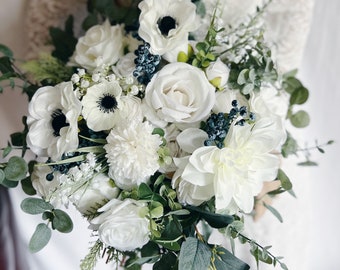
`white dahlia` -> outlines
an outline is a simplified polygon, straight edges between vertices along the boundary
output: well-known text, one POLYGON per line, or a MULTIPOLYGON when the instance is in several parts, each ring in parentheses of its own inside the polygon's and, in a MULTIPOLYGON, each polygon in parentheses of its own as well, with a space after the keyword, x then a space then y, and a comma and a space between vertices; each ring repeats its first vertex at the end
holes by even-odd
POLYGON ((153 127, 147 122, 141 122, 133 121, 125 125, 121 125, 111 130, 111 131, 107 138, 107 143, 104 147, 107 153, 106 155, 109 165, 109 175, 115 182, 117 186, 123 189, 131 189, 138 186, 139 184, 148 182, 150 176, 154 174, 159 168, 159 157, 157 152, 162 141, 159 135, 153 134, 153 127))
POLYGON ((189 158, 184 158, 175 160, 178 169, 173 179, 173 185, 178 188, 179 199, 184 203, 198 205, 207 200, 215 196, 215 204, 217 212, 233 214, 240 210, 248 213, 252 211, 254 203, 254 198, 261 190, 264 181, 270 181, 275 179, 280 162, 279 156, 271 153, 280 143, 282 137, 282 133, 276 130, 275 125, 270 119, 261 118, 255 125, 239 126, 232 126, 224 142, 227 147, 220 149, 214 146, 208 147, 201 147, 195 150, 189 158))

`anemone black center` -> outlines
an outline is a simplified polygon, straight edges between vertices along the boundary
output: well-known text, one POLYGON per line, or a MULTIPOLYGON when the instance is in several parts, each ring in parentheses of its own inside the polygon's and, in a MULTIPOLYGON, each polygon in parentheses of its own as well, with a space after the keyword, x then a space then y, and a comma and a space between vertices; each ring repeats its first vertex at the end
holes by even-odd
POLYGON ((66 127, 64 126, 69 126, 69 123, 66 123, 66 117, 60 109, 58 109, 54 111, 51 116, 52 120, 51 124, 54 132, 53 133, 54 136, 56 137, 60 136, 60 132, 61 128, 66 127))
POLYGON ((157 21, 158 27, 162 34, 163 35, 167 36, 170 30, 176 28, 176 21, 173 17, 169 16, 166 16, 161 18, 157 21))
POLYGON ((118 104, 116 99, 113 95, 109 94, 105 94, 103 97, 102 96, 98 102, 98 103, 100 110, 101 110, 106 113, 114 112, 114 111, 117 107, 118 104))

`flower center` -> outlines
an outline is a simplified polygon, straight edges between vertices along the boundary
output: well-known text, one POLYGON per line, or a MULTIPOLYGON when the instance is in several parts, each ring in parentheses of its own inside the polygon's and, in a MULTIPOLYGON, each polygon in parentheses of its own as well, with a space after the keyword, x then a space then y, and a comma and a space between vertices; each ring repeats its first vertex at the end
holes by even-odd
POLYGON ((158 25, 158 27, 162 35, 167 36, 168 36, 169 31, 176 28, 176 20, 170 16, 166 16, 164 17, 159 19, 157 23, 158 25))
POLYGON ((60 129, 66 126, 69 126, 69 123, 66 123, 66 117, 61 110, 62 109, 58 109, 54 111, 51 116, 52 120, 52 122, 51 124, 54 131, 53 134, 56 137, 60 136, 60 129))
POLYGON ((113 95, 109 94, 105 94, 103 97, 102 96, 98 102, 97 102, 101 111, 102 111, 105 113, 107 113, 114 112, 114 111, 117 107, 118 104, 116 99, 113 95))

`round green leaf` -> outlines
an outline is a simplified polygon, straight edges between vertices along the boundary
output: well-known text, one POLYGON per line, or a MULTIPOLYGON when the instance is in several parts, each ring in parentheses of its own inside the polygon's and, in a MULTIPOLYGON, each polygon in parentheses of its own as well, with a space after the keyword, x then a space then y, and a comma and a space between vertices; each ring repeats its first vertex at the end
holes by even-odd
POLYGON ((73 228, 73 223, 71 219, 67 213, 59 209, 56 209, 52 212, 54 213, 54 217, 52 221, 52 228, 58 230, 59 232, 66 233, 71 232, 73 228))
POLYGON ((45 212, 45 211, 52 210, 54 206, 47 202, 42 199, 38 198, 27 198, 23 200, 21 204, 21 209, 25 212, 29 214, 35 215, 36 214, 41 214, 45 212))
POLYGON ((14 156, 10 158, 7 165, 4 170, 5 174, 7 180, 14 181, 19 181, 25 178, 28 171, 28 166, 26 162, 23 158, 16 156, 14 156))
POLYGON ((35 231, 30 240, 29 245, 29 250, 33 253, 35 253, 39 251, 44 247, 46 246, 49 241, 51 237, 51 230, 46 224, 42 223, 38 224, 35 231))
POLYGON ((302 110, 299 111, 291 116, 290 119, 292 125, 298 128, 303 128, 309 125, 310 121, 310 118, 307 112, 302 110))
POLYGON ((301 104, 305 103, 308 99, 309 95, 309 91, 304 87, 300 87, 296 89, 295 90, 292 94, 290 98, 290 103, 291 105, 296 104, 301 104))

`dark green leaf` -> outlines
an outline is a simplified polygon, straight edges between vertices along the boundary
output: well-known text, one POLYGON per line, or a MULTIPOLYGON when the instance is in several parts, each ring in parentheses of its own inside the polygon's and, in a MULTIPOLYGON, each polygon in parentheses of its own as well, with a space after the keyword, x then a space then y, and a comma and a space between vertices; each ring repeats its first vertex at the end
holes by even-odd
POLYGON ((59 209, 53 209, 54 217, 52 221, 52 228, 57 230, 63 233, 67 233, 72 231, 73 227, 73 223, 71 219, 67 213, 59 209))
POLYGON ((74 37, 73 30, 73 16, 69 16, 65 23, 65 30, 62 30, 58 28, 52 27, 50 29, 50 35, 55 49, 52 53, 52 57, 53 56, 59 59, 64 62, 67 62, 68 60, 72 55, 74 51, 75 47, 77 43, 77 39, 74 37))
POLYGON ((159 246, 155 243, 151 241, 150 240, 147 244, 142 247, 141 252, 141 256, 144 257, 149 257, 154 256, 159 254, 159 246))
POLYGON ((179 259, 179 270, 208 270, 212 253, 210 249, 207 245, 195 238, 190 237, 182 244, 179 259))
POLYGON ((216 268, 216 270, 228 270, 226 269, 235 270, 246 270, 250 269, 249 265, 242 261, 236 257, 231 253, 229 251, 222 247, 217 247, 216 250, 216 256, 215 256, 213 261, 216 268))
POLYGON ((25 134, 21 132, 17 132, 15 133, 14 133, 10 135, 11 139, 11 142, 13 146, 18 146, 20 147, 24 145, 26 141, 26 134, 25 134))
POLYGON ((10 158, 4 170, 6 177, 7 180, 14 181, 19 181, 25 178, 28 171, 28 166, 26 162, 23 158, 16 156, 14 156, 10 158))
POLYGON ((85 19, 82 24, 83 31, 84 30, 86 31, 93 26, 98 24, 98 19, 96 14, 90 13, 85 19))
POLYGON ((31 238, 29 242, 29 250, 33 253, 35 253, 39 251, 46 246, 49 241, 51 237, 51 230, 46 224, 42 223, 41 223, 37 225, 36 229, 31 238))
POLYGON ((2 56, 4 57, 0 57, 0 72, 3 74, 9 73, 10 74, 15 74, 15 72, 12 66, 12 62, 10 58, 6 56, 2 56))
POLYGON ((10 48, 4 45, 5 44, 0 44, 0 52, 5 56, 11 58, 13 58, 13 53, 10 48))
POLYGON ((21 209, 25 212, 29 214, 35 215, 36 214, 41 214, 48 210, 52 210, 54 206, 47 202, 42 199, 38 198, 27 198, 23 200, 21 204, 21 209))
POLYGON ((33 187, 32 185, 31 178, 29 177, 27 177, 21 181, 21 185, 23 190, 26 194, 31 196, 36 195, 36 191, 33 187))
POLYGON ((150 198, 153 194, 153 192, 149 186, 147 184, 143 183, 138 187, 138 197, 141 199, 150 199, 150 198))
POLYGON ((325 153, 324 149, 320 148, 322 147, 317 146, 317 150, 321 153, 325 153))
POLYGON ((194 212, 200 215, 208 224, 214 228, 222 228, 226 227, 234 221, 234 219, 232 216, 228 215, 223 215, 209 212, 201 209, 197 207, 191 206, 187 205, 189 206, 184 207, 187 209, 191 212, 194 212))
POLYGON ((156 262, 153 267, 153 270, 173 270, 177 269, 177 256, 173 253, 165 253, 167 254, 163 254, 159 261, 156 262))
POLYGON ((163 129, 159 128, 155 128, 152 133, 153 134, 157 134, 162 137, 164 137, 165 133, 163 129))

